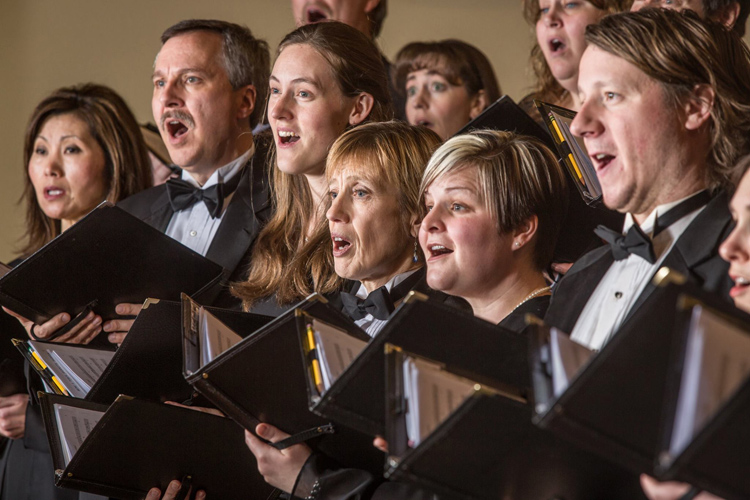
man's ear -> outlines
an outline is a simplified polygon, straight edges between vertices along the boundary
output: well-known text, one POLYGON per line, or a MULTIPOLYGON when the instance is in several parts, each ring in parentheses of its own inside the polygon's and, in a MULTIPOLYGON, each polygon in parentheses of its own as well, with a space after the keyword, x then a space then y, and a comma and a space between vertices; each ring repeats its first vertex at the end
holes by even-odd
POLYGON ((362 92, 356 98, 355 96, 354 104, 349 117, 349 125, 354 126, 360 124, 368 117, 374 106, 374 100, 373 96, 366 92, 362 92))
POLYGON ((251 84, 252 85, 247 85, 237 90, 238 98, 240 101, 238 110, 237 119, 241 121, 249 118, 255 108, 257 93, 255 86, 251 84))
POLYGON ((538 224, 539 222, 538 217, 535 213, 525 221, 517 228, 513 232, 513 251, 521 248, 527 244, 532 240, 538 229, 538 224))
POLYGON ((470 117, 472 119, 476 118, 488 105, 487 101, 487 97, 484 89, 478 91, 476 95, 472 98, 471 102, 470 117))
POLYGON ((693 89, 690 96, 684 105, 685 113, 685 128, 689 130, 697 130, 707 123, 711 116, 711 112, 714 104, 715 96, 715 90, 706 84, 698 84, 693 89))
POLYGON ((737 22, 741 9, 739 1, 734 1, 729 5, 727 5, 720 9, 714 17, 714 21, 721 22, 727 29, 732 30, 737 22))
POLYGON ((368 16, 381 2, 381 0, 368 0, 364 7, 364 11, 368 16))

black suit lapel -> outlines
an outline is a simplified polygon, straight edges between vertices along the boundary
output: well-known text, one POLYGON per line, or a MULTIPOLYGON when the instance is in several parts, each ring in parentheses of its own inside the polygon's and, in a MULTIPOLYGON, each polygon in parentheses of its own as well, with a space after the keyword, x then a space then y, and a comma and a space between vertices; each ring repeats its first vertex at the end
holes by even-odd
POLYGON ((546 323, 556 327, 569 335, 593 292, 614 261, 609 247, 605 246, 593 250, 580 259, 571 269, 568 273, 553 289, 553 296, 545 318, 546 323))
POLYGON ((170 204, 166 189, 164 186, 163 192, 159 195, 151 206, 151 215, 143 221, 154 227, 163 233, 166 233, 167 228, 174 212, 170 204))
POLYGON ((222 217, 221 223, 206 255, 211 260, 223 266, 229 274, 233 273, 244 256, 262 227, 262 221, 267 219, 265 212, 270 210, 270 201, 263 158, 256 159, 261 154, 257 151, 242 171, 242 177, 226 211, 222 217))

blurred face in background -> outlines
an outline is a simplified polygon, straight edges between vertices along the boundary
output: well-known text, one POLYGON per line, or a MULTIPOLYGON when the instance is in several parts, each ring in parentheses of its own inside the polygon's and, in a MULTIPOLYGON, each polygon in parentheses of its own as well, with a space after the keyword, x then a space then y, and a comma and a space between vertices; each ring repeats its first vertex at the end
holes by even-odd
POLYGON ((291 7, 297 27, 314 23, 334 20, 347 24, 370 36, 370 26, 368 15, 380 2, 380 0, 291 0, 291 7))

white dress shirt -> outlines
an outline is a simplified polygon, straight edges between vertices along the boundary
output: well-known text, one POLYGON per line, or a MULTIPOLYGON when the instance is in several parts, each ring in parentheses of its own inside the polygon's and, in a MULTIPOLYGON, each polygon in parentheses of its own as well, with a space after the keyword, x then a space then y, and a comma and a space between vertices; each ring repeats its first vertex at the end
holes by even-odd
MULTIPOLYGON (((694 193, 686 198, 667 204, 657 206, 640 227, 644 233, 651 238, 656 261, 653 265, 638 255, 631 254, 625 259, 614 262, 605 274, 586 304, 571 333, 571 339, 591 349, 600 350, 620 327, 634 304, 649 281, 659 269, 662 262, 680 236, 705 206, 691 212, 660 232, 656 237, 651 237, 656 219, 678 204, 698 193, 694 193)), ((635 222, 632 215, 628 213, 625 219, 623 230, 624 235, 635 222)))
MULTIPOLYGON (((364 330, 370 337, 375 337, 380 331, 387 324, 388 320, 380 320, 368 313, 366 316, 356 321, 355 324, 364 330)), ((397 275, 392 278, 384 285, 389 293, 396 286, 401 283, 418 270, 411 270, 397 275)), ((364 285, 361 284, 355 296, 364 300, 369 294, 364 285)))
MULTIPOLYGON (((228 206, 235 192, 225 196, 221 214, 217 218, 212 218, 205 204, 200 201, 185 209, 174 213, 166 230, 166 234, 200 254, 205 256, 218 229, 228 206)), ((254 144, 246 153, 215 171, 202 187, 187 170, 182 171, 182 180, 202 189, 206 189, 221 182, 227 183, 234 177, 241 174, 242 169, 255 152, 254 144)))

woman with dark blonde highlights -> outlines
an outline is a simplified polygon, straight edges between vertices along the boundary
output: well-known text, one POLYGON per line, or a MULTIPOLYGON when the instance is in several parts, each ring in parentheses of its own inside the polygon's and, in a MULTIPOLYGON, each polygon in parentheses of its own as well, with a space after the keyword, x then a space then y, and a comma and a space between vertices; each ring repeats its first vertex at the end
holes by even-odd
MULTIPOLYGON (((274 215, 260 234, 254 248, 248 279, 233 286, 233 292, 243 300, 246 309, 276 315, 286 306, 306 296, 314 290, 308 273, 293 272, 295 261, 326 212, 324 201, 328 191, 325 173, 325 163, 329 148, 338 137, 347 130, 370 121, 384 121, 392 118, 392 108, 386 73, 378 49, 367 37, 352 27, 335 21, 304 26, 287 35, 281 42, 270 79, 268 115, 275 142, 272 179, 274 190, 274 215)), ((321 275, 334 276, 333 268, 321 269, 321 275)), ((334 290, 330 285, 314 291, 326 292, 334 290)), ((321 282, 332 284, 336 281, 328 279, 321 282)))

